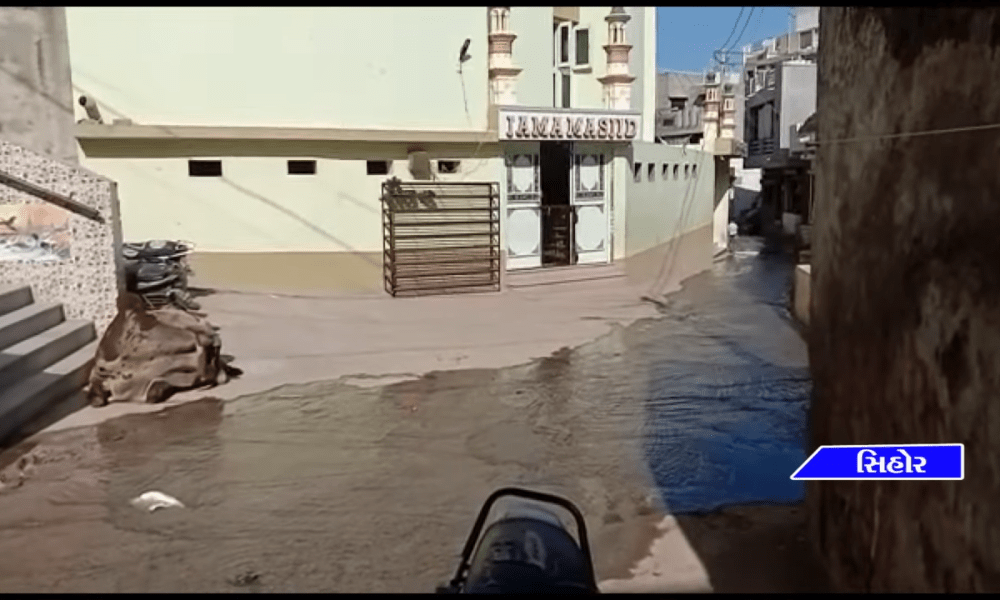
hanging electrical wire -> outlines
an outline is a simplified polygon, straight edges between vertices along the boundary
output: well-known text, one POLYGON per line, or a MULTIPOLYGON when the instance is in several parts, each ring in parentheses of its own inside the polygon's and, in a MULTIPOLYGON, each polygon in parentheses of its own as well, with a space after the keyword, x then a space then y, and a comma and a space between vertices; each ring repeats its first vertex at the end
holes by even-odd
POLYGON ((919 131, 877 135, 825 140, 819 140, 812 143, 818 146, 869 141, 878 141, 882 140, 933 135, 940 135, 1000 129, 1000 123, 932 130, 919 131))
POLYGON ((720 47, 724 49, 732 38, 736 31, 738 27, 744 11, 746 7, 741 7, 740 12, 734 24, 734 26, 731 32, 727 38, 720 47))
MULTIPOLYGON (((758 17, 753 30, 751 30, 751 34, 750 39, 753 40, 753 37, 759 29, 763 14, 767 8, 761 7, 756 7, 759 9, 757 13, 758 17)), ((742 52, 740 52, 740 62, 742 67, 742 52)))
POLYGON ((752 7, 746 21, 739 35, 736 40, 731 47, 726 49, 726 51, 731 50, 736 47, 741 40, 742 40, 743 36, 756 8, 757 7, 752 7))

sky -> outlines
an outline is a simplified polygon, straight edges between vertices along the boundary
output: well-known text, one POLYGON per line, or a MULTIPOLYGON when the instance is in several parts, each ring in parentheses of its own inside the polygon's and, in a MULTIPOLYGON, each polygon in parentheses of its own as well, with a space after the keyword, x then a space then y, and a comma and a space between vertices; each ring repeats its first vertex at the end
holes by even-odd
POLYGON ((664 70, 702 72, 710 65, 715 51, 732 35, 728 45, 738 49, 747 44, 788 32, 790 7, 682 7, 657 7, 658 32, 657 65, 658 72, 664 70), (740 19, 734 31, 738 15, 740 19), (744 26, 749 15, 749 23, 744 26))

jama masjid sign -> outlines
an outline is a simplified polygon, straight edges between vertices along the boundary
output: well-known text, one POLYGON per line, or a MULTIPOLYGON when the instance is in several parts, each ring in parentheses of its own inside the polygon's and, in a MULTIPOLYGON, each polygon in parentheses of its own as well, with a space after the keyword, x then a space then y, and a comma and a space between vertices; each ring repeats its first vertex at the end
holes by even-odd
POLYGON ((569 140, 628 141, 636 138, 640 117, 632 115, 568 115, 564 113, 518 112, 500 112, 500 137, 504 140, 523 140, 527 141, 548 140, 569 140))

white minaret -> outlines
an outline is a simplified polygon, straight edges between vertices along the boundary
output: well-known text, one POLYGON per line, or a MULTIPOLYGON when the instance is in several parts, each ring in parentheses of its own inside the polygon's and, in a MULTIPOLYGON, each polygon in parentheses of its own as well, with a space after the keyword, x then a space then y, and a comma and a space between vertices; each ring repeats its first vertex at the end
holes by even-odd
POLYGON ((632 46, 626 42, 625 25, 631 18, 625 11, 623 7, 614 7, 605 19, 608 24, 608 44, 604 46, 607 56, 607 75, 598 79, 604 86, 605 105, 608 109, 617 110, 631 110, 631 85, 636 78, 629 73, 629 56, 632 46))
POLYGON ((734 139, 736 120, 736 103, 735 85, 728 83, 723 83, 723 87, 721 97, 721 119, 719 137, 729 139, 734 139))
POLYGON ((522 70, 514 65, 512 59, 512 45, 517 36, 510 32, 509 26, 510 14, 510 7, 488 7, 489 71, 489 78, 492 103, 496 105, 516 105, 516 78, 522 70))
POLYGON ((719 75, 716 73, 710 73, 706 75, 705 90, 705 102, 703 110, 703 137, 706 142, 710 143, 719 136, 720 102, 720 90, 719 75))

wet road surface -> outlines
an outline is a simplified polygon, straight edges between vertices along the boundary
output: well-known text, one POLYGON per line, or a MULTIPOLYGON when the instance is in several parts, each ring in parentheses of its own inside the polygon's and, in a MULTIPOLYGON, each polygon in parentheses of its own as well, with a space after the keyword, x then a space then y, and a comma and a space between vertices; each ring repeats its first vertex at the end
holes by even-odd
MULTIPOLYGON (((762 571, 753 561, 788 562, 784 570, 803 571, 794 562, 802 544, 801 520, 794 509, 747 508, 747 504, 790 504, 801 499, 803 490, 787 478, 802 461, 810 385, 804 344, 789 321, 786 299, 793 271, 787 258, 762 252, 751 241, 750 250, 718 264, 661 304, 663 317, 620 328, 594 342, 517 368, 431 373, 420 379, 367 390, 335 382, 290 386, 228 402, 206 399, 150 415, 132 415, 89 428, 53 434, 7 453, 0 499, 0 592, 278 592, 427 592, 448 578, 481 502, 498 486, 525 485, 565 495, 579 503, 591 526, 599 578, 622 578, 649 550, 655 521, 664 513, 701 513, 737 503, 745 507, 680 521, 711 572, 715 558, 755 552, 759 556, 739 562, 751 573, 713 572, 711 577, 737 589, 762 571), (177 497, 186 507, 147 513, 130 506, 130 499, 153 489, 177 497)), ((784 584, 758 580, 750 588, 785 590, 784 584)))

